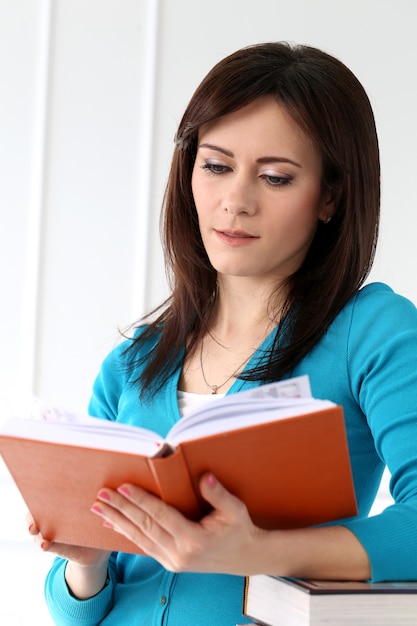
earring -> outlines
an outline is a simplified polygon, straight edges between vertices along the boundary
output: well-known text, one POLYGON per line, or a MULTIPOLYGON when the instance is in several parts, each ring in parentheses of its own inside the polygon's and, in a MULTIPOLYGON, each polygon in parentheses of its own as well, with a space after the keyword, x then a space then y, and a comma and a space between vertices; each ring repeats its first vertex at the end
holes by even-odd
POLYGON ((332 217, 333 216, 329 215, 323 220, 323 224, 327 224, 326 225, 331 221, 332 217))

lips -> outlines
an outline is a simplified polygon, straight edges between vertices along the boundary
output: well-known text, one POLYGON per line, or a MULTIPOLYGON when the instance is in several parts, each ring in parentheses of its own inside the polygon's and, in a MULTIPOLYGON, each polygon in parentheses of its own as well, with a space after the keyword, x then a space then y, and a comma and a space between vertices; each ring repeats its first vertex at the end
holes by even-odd
POLYGON ((237 246, 246 244, 254 241, 260 238, 245 231, 239 230, 215 230, 214 232, 221 241, 229 245, 233 246, 237 246))
POLYGON ((227 236, 231 237, 248 238, 254 238, 254 236, 250 234, 243 231, 233 231, 225 230, 223 231, 218 231, 220 232, 227 236))

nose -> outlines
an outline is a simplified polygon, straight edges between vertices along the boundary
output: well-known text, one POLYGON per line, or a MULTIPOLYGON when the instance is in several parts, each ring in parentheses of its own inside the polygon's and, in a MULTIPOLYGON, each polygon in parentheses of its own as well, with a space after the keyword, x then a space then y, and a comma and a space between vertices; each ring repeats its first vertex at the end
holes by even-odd
POLYGON ((224 198, 224 210, 233 215, 245 214, 252 215, 257 212, 257 200, 254 185, 247 176, 242 174, 238 175, 234 175, 233 180, 229 179, 227 192, 224 198))

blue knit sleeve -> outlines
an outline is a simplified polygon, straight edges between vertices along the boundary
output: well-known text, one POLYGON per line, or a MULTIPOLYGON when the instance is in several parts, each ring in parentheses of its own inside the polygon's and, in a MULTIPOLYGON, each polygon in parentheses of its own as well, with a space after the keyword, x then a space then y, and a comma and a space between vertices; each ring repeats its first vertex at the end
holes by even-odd
POLYGON ((351 389, 367 421, 373 436, 376 451, 391 473, 390 489, 395 503, 380 514, 372 517, 350 521, 345 524, 357 537, 367 551, 371 564, 373 580, 417 580, 417 310, 411 302, 395 294, 386 286, 375 284, 367 287, 359 294, 353 308, 347 358, 351 389))
POLYGON ((45 581, 45 596, 47 605, 54 622, 57 626, 96 626, 106 617, 113 607, 113 596, 114 588, 116 583, 115 578, 114 555, 112 555, 109 562, 109 575, 107 583, 101 592, 91 598, 84 600, 80 600, 74 597, 70 592, 65 580, 65 575, 66 561, 59 558, 55 559, 45 581))

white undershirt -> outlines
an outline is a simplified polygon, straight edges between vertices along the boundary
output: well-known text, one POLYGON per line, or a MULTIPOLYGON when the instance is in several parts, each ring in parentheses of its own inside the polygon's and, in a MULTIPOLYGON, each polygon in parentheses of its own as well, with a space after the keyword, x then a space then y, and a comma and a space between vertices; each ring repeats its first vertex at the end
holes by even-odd
POLYGON ((225 395, 224 393, 208 394, 201 394, 182 391, 178 390, 177 395, 179 408, 181 416, 183 417, 196 410, 201 406, 209 402, 213 402, 217 399, 223 398, 225 395))

